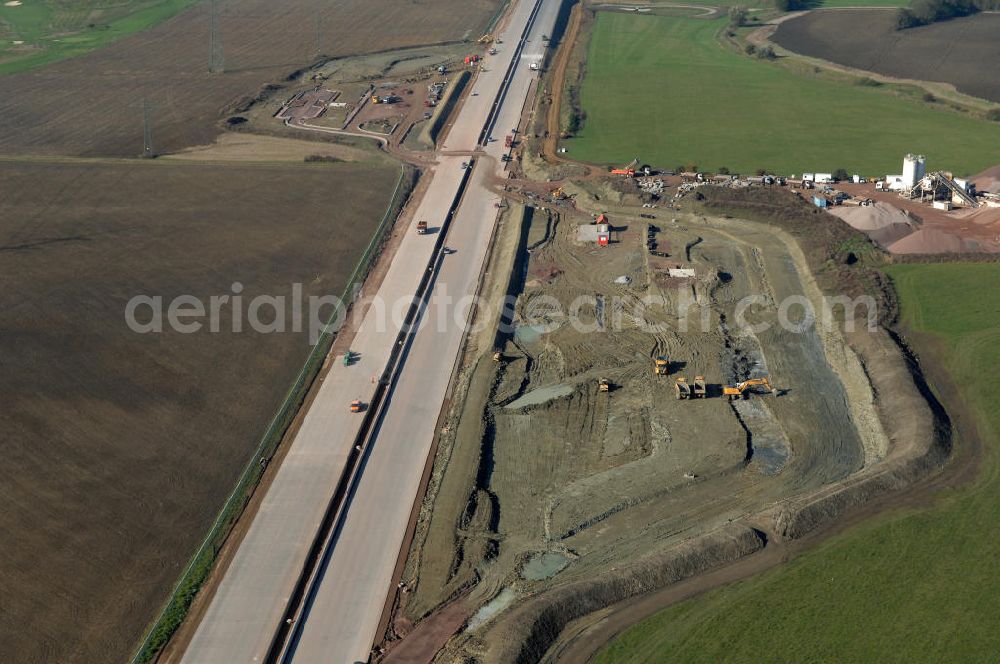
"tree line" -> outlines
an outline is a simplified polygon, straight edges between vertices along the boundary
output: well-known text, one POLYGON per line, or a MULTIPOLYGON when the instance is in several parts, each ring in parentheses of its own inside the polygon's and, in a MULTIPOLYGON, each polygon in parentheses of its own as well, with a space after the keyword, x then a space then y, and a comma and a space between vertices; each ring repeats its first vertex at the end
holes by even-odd
MULTIPOLYGON (((897 29, 906 29, 958 17, 971 15, 981 11, 1000 10, 1000 0, 912 0, 908 7, 903 7, 897 10, 897 29)), ((815 8, 821 4, 820 0, 774 0, 774 6, 781 11, 797 11, 815 8)))
POLYGON ((897 29, 905 29, 929 24, 958 17, 972 15, 980 11, 1000 9, 1000 0, 912 0, 910 6, 897 9, 897 29))

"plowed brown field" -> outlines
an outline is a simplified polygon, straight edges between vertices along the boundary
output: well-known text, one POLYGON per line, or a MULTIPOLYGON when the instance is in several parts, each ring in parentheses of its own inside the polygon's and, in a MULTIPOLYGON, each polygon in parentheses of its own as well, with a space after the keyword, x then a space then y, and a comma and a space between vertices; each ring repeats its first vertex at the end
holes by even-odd
POLYGON ((21 663, 124 662, 206 532, 310 351, 306 334, 232 333, 230 307, 225 309, 220 332, 136 334, 125 325, 125 302, 139 294, 162 295, 165 303, 181 293, 204 298, 232 293, 232 282, 241 281, 246 304, 257 294, 290 295, 293 282, 303 284, 304 294, 339 294, 382 214, 400 170, 389 164, 255 165, 184 164, 140 161, 45 163, 0 161, 0 395, 4 469, 0 485, 0 528, 4 544, 0 564, 0 661, 21 663))
POLYGON ((895 30, 895 10, 820 10, 783 22, 771 38, 776 43, 794 52, 848 66, 898 78, 944 82, 953 84, 960 92, 1000 103, 1000 79, 996 64, 1000 59, 1000 13, 987 13, 900 31, 895 30))
POLYGON ((394 0, 352 0, 334 3, 318 0, 231 0, 219 3, 219 22, 225 57, 225 74, 208 74, 210 23, 209 3, 203 3, 153 29, 131 36, 93 53, 36 70, 0 78, 0 154, 52 154, 138 156, 143 150, 142 101, 147 98, 152 106, 153 144, 160 153, 210 143, 219 132, 216 125, 228 107, 256 94, 261 87, 315 61, 317 49, 328 56, 341 56, 477 36, 498 7, 496 0, 423 0, 419 3, 394 0))

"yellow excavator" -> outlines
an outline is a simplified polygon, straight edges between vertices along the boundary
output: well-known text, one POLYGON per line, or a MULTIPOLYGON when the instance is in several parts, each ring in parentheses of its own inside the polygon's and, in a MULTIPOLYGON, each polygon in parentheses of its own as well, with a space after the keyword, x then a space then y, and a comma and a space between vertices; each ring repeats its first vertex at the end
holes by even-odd
POLYGON ((481 36, 477 41, 480 44, 488 44, 494 42, 494 37, 492 33, 488 33, 481 36))
POLYGON ((669 362, 667 356, 659 356, 654 359, 654 375, 661 376, 669 375, 669 362))
POLYGON ((739 383, 735 386, 725 386, 723 389, 723 394, 728 397, 730 401, 742 398, 747 398, 749 394, 748 390, 753 387, 758 386, 763 386, 772 394, 776 393, 776 389, 772 385, 768 377, 764 377, 747 380, 739 383))
POLYGON ((598 392, 603 392, 605 393, 610 391, 610 382, 604 378, 600 378, 598 381, 598 392))

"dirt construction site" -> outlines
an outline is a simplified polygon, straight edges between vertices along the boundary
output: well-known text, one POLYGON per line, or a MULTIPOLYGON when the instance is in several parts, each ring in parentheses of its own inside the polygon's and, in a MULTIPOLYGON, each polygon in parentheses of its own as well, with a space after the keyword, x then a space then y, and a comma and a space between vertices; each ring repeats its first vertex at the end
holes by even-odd
POLYGON ((795 538, 865 497, 907 481, 939 452, 930 434, 893 446, 906 419, 926 423, 931 416, 897 349, 881 330, 848 332, 843 325, 804 325, 802 302, 821 315, 821 295, 801 249, 782 229, 749 221, 670 210, 641 216, 638 208, 610 214, 608 247, 588 239, 594 216, 569 209, 528 208, 521 220, 515 207, 505 223, 485 295, 517 299, 470 347, 466 370, 446 424, 401 589, 387 649, 407 662, 423 644, 446 645, 434 661, 540 661, 560 642, 562 628, 605 607, 763 548, 771 538, 795 538), (705 379, 705 397, 679 398, 678 380, 692 387, 697 376, 705 379), (875 398, 881 380, 905 381, 889 403, 875 398), (767 377, 770 384, 748 386, 741 397, 730 399, 723 389, 767 377))

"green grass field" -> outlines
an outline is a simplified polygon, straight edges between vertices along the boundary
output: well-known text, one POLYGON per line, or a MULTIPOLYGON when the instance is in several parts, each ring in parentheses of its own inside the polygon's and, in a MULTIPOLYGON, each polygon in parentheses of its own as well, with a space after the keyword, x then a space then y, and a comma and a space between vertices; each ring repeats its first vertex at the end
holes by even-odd
POLYGON ((933 343, 915 344, 923 362, 940 362, 948 366, 964 401, 976 420, 985 453, 979 477, 969 486, 944 492, 931 508, 881 516, 760 577, 726 587, 668 609, 626 631, 594 660, 600 664, 649 662, 995 662, 1000 651, 1000 576, 995 568, 1000 555, 1000 389, 994 370, 1000 365, 1000 264, 895 265, 888 270, 898 288, 905 327, 932 336, 933 343))
POLYGON ((871 176, 899 172, 903 155, 909 152, 925 153, 933 167, 971 175, 1000 161, 995 145, 1000 145, 1000 124, 935 109, 925 104, 900 98, 885 90, 795 74, 778 65, 746 57, 723 48, 715 38, 725 22, 604 12, 597 14, 580 101, 587 118, 578 137, 565 142, 573 159, 606 164, 626 163, 638 155, 642 161, 667 168, 690 163, 710 171, 725 166, 736 172, 750 173, 761 167, 778 173, 831 172, 838 168, 871 176))
POLYGON ((21 0, 21 4, 12 7, 0 0, 0 74, 10 74, 89 52, 121 37, 152 27, 200 1, 196 0, 132 0, 124 3, 118 0, 21 0))

